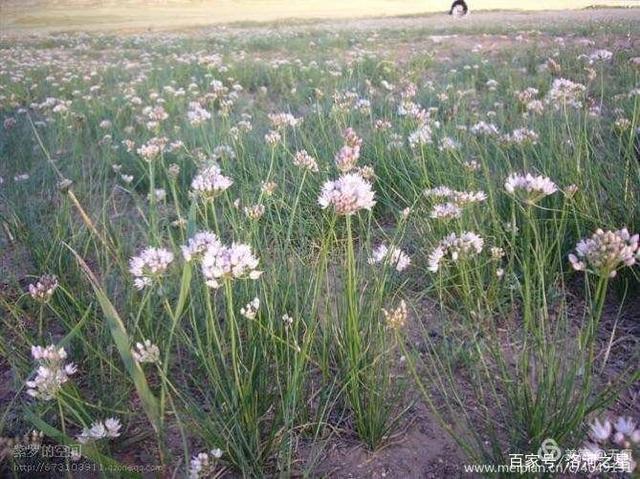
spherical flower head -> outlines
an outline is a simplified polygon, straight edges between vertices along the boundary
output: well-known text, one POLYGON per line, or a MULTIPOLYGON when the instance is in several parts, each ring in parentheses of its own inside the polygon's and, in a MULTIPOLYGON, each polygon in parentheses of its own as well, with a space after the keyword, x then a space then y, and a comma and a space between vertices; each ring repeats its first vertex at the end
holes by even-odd
POLYGON ((509 176, 505 182, 505 190, 510 194, 530 204, 534 204, 543 198, 556 192, 558 188, 554 182, 549 178, 541 175, 535 176, 529 173, 523 174, 518 174, 514 173, 509 176))
POLYGON ((35 300, 39 302, 45 303, 49 301, 53 295, 59 284, 56 276, 46 274, 41 276, 35 284, 30 284, 28 287, 29 295, 35 300))
POLYGON ((195 259, 199 259, 208 248, 219 248, 222 244, 218 238, 213 232, 205 231, 196 233, 192 238, 189 238, 187 244, 181 246, 183 257, 185 261, 189 262, 195 259))
POLYGON ((603 277, 615 277, 619 268, 627 266, 632 266, 640 259, 639 234, 630 235, 627 228, 616 231, 604 231, 600 228, 589 238, 581 240, 576 246, 575 254, 569 254, 569 260, 573 268, 578 271, 588 271, 603 277))
POLYGON ((115 418, 109 418, 103 421, 99 420, 93 422, 90 428, 83 428, 82 432, 75 439, 81 444, 85 444, 107 438, 112 439, 120 436, 121 425, 119 419, 115 418))
POLYGON ((56 396, 64 384, 68 381, 69 377, 77 372, 76 366, 72 363, 64 364, 67 354, 64 348, 58 348, 52 344, 46 347, 33 345, 31 351, 32 356, 38 364, 35 377, 31 380, 26 381, 27 390, 27 394, 35 398, 45 400, 51 400, 56 396))
POLYGON ((601 50, 597 50, 592 53, 588 57, 591 62, 604 62, 612 59, 613 55, 614 54, 610 51, 605 49, 599 49, 601 50))
POLYGON ((368 264, 375 264, 387 261, 399 272, 403 271, 410 265, 411 261, 410 257, 400 249, 395 247, 388 248, 383 242, 372 251, 372 255, 368 260, 368 264))
POLYGON ((370 210, 376 204, 371 184, 365 180, 360 175, 354 174, 347 174, 342 176, 337 181, 327 181, 323 186, 318 201, 323 210, 331 206, 337 215, 352 215, 362 209, 370 210))
POLYGON ((251 220, 258 220, 264 215, 265 211, 265 206, 262 204, 255 204, 257 205, 248 206, 244 208, 245 215, 251 220))
POLYGON ((562 78, 556 78, 553 82, 550 90, 547 95, 546 100, 547 103, 552 105, 555 109, 559 110, 564 106, 569 106, 575 108, 582 108, 582 103, 580 99, 582 95, 586 90, 586 87, 582 84, 573 82, 570 80, 562 78))
POLYGON ((388 311, 385 309, 382 310, 387 324, 390 328, 395 329, 399 329, 403 328, 406 324, 408 313, 406 302, 402 299, 398 307, 390 311, 388 311))
POLYGON ((197 479, 213 477, 214 475, 214 468, 216 461, 222 457, 222 450, 218 448, 215 448, 208 453, 204 452, 198 454, 191 459, 189 470, 189 479, 197 479))
POLYGON ((350 171, 356 167, 358 160, 360 156, 360 146, 353 147, 348 145, 344 145, 338 152, 335 158, 335 162, 338 169, 341 173, 346 173, 350 171))
POLYGON ((318 172, 319 170, 317 162, 312 156, 308 154, 306 150, 299 150, 295 155, 292 163, 296 166, 311 172, 318 172))
POLYGON ((447 220, 461 217, 462 213, 462 209, 454 203, 449 202, 447 203, 439 204, 435 204, 430 214, 430 218, 447 220))
POLYGON ((234 243, 230 246, 223 246, 207 249, 202 258, 202 271, 206 281, 207 285, 215 289, 219 288, 221 284, 220 281, 226 279, 240 279, 247 278, 255 280, 261 276, 262 272, 257 270, 259 261, 253 254, 250 246, 245 244, 234 243))
POLYGON ((612 432, 612 426, 609 420, 605 419, 602 423, 597 418, 591 425, 590 437, 596 442, 599 443, 604 442, 608 440, 612 432))
POLYGON ((214 164, 205 168, 193 178, 191 185, 191 189, 194 195, 205 200, 211 200, 219 196, 231 186, 233 185, 233 180, 221 174, 221 170, 219 166, 214 164))
POLYGON ((141 363, 160 363, 160 352, 159 348, 148 339, 143 341, 143 343, 137 342, 135 348, 131 350, 132 356, 136 362, 141 363))
POLYGON ((173 253, 163 248, 150 247, 145 249, 137 256, 131 258, 129 264, 129 271, 134 277, 134 284, 137 289, 142 289, 152 284, 154 280, 162 276, 174 258, 173 253))
POLYGON ((303 122, 302 118, 295 118, 292 114, 288 113, 277 113, 275 114, 269 114, 268 116, 274 128, 281 129, 288 127, 294 128, 298 126, 303 122))
POLYGON ((256 297, 244 307, 240 311, 241 315, 250 320, 255 319, 258 312, 260 305, 260 299, 256 297))
POLYGON ((111 417, 104 421, 104 426, 106 430, 106 437, 111 438, 119 437, 120 435, 121 424, 119 419, 111 417))
POLYGON ((459 261, 476 255, 483 251, 484 244, 484 240, 478 235, 472 232, 465 232, 459 236, 454 233, 452 233, 441 240, 437 246, 430 253, 428 259, 428 269, 433 272, 437 272, 441 267, 443 262, 447 260, 454 263, 459 261))

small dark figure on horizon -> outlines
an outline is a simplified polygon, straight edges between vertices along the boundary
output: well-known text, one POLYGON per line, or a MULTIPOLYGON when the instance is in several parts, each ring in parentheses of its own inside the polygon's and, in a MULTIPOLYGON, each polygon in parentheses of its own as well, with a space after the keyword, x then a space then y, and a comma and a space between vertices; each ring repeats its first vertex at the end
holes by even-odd
POLYGON ((468 7, 465 1, 463 0, 454 0, 454 1, 451 6, 449 13, 451 15, 459 17, 464 16, 468 13, 468 7))

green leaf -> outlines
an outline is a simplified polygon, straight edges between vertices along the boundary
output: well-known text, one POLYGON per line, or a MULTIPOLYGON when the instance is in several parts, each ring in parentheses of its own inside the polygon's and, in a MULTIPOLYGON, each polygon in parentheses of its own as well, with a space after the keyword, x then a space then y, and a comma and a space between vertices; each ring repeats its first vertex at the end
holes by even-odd
POLYGON ((99 303, 107 321, 111 334, 120 356, 134 384, 139 397, 142 403, 143 408, 155 431, 159 432, 161 421, 159 404, 157 399, 151 391, 148 384, 145 376, 140 366, 133 358, 130 348, 130 341, 124 323, 95 276, 88 266, 73 248, 67 245, 86 274, 93 288, 99 303))

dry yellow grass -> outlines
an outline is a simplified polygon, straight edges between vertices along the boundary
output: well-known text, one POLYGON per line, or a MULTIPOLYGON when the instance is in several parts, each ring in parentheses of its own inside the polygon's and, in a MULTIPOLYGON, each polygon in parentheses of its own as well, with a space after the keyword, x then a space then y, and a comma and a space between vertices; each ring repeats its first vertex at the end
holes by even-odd
MULTIPOLYGON (((288 19, 326 19, 380 16, 392 16, 447 11, 451 0, 294 0, 204 0, 198 1, 178 0, 144 1, 105 1, 85 0, 33 1, 0 0, 0 26, 3 33, 84 30, 119 30, 172 29, 239 22, 258 22, 288 19)), ((584 8, 595 3, 599 5, 624 6, 640 5, 639 0, 520 0, 516 7, 522 10, 540 10, 584 8)), ((469 0, 471 11, 497 9, 514 9, 513 0, 469 0)))

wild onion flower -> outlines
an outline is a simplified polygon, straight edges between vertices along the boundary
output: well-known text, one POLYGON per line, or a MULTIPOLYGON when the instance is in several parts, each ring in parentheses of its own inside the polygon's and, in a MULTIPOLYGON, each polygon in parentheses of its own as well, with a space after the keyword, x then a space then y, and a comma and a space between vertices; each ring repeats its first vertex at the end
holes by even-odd
POLYGON ((187 113, 187 117, 189 122, 191 126, 199 126, 211 119, 211 114, 207 110, 203 108, 199 102, 189 102, 189 109, 187 113))
POLYGON ((217 236, 211 232, 205 231, 196 233, 192 238, 189 238, 186 245, 181 246, 183 257, 188 263, 194 259, 200 259, 200 258, 208 248, 217 248, 221 247, 221 243, 217 236))
POLYGON ((319 170, 317 162, 312 156, 308 154, 306 150, 297 151, 294 157, 293 162, 294 165, 311 172, 318 172, 319 170))
POLYGON ((289 327, 293 324, 294 320, 289 314, 285 313, 281 318, 285 326, 285 327, 289 327))
POLYGON ((142 343, 138 342, 135 348, 130 351, 135 361, 139 363, 160 363, 160 351, 157 345, 153 344, 149 339, 145 339, 142 343))
POLYGON ((231 146, 224 144, 215 147, 212 153, 212 157, 215 161, 222 159, 234 160, 236 158, 236 154, 234 150, 231 146))
POLYGON ((129 271, 134 277, 134 284, 137 289, 141 290, 150 285, 165 272, 174 258, 173 253, 163 248, 148 247, 137 256, 132 257, 129 262, 129 271))
POLYGON ((629 450, 633 444, 640 445, 640 428, 637 427, 637 422, 630 417, 624 417, 620 416, 614 424, 615 433, 612 438, 612 441, 619 446, 629 450))
POLYGON ((168 139, 164 137, 154 137, 148 141, 148 142, 137 149, 138 155, 144 160, 148 162, 152 161, 156 158, 164 151, 166 146, 168 142, 168 139))
POLYGON ((268 196, 272 196, 279 185, 276 182, 272 181, 263 181, 261 185, 261 190, 264 194, 268 196))
POLYGON ((462 213, 462 208, 467 205, 486 200, 486 194, 481 191, 457 191, 445 186, 439 186, 434 188, 428 189, 423 192, 426 197, 445 198, 451 200, 444 203, 434 205, 429 217, 436 219, 443 219, 447 220, 461 217, 462 213))
POLYGON ((41 276, 35 284, 29 284, 28 289, 30 296, 35 300, 42 303, 48 302, 51 298, 59 285, 57 277, 53 275, 46 274, 41 276))
POLYGON ((207 453, 200 453, 193 457, 190 462, 189 475, 189 479, 194 479, 209 478, 214 476, 214 468, 216 460, 222 457, 222 451, 219 449, 214 449, 207 453))
POLYGON ((360 156, 360 152, 362 143, 362 139, 358 136, 352 128, 347 128, 343 134, 344 141, 345 143, 335 156, 335 162, 338 169, 341 173, 347 173, 353 169, 354 169, 360 156))
POLYGON ((408 316, 408 312, 406 302, 403 300, 401 300, 399 306, 391 311, 387 311, 386 309, 382 309, 386 322, 389 327, 393 329, 400 329, 404 327, 406 323, 408 316))
POLYGON ((282 138, 279 132, 275 131, 269 131, 265 136, 265 141, 268 145, 273 147, 277 145, 282 139, 282 138))
POLYGON ((484 239, 472 232, 466 232, 458 237, 454 232, 442 239, 436 247, 430 254, 428 260, 428 269, 433 272, 437 272, 440 268, 443 261, 449 260, 455 263, 459 260, 474 256, 482 251, 484 244, 484 239))
POLYGON ((605 419, 602 423, 597 418, 591 426, 590 436, 594 441, 599 442, 607 441, 612 431, 612 426, 609 420, 605 419))
POLYGON ((595 51, 588 56, 590 62, 592 63, 601 61, 602 62, 610 60, 613 56, 613 54, 610 50, 601 49, 595 51))
POLYGON ((444 152, 449 151, 449 152, 458 150, 460 146, 460 144, 453 139, 449 137, 445 137, 440 140, 439 149, 439 151, 444 152))
POLYGON ((470 128, 471 133, 477 136, 499 136, 499 131, 495 124, 483 122, 482 120, 474 125, 470 128))
POLYGON ((522 145, 527 144, 536 144, 540 136, 535 131, 525 128, 515 129, 511 134, 505 134, 503 137, 503 141, 508 144, 522 145))
POLYGON ((240 314, 246 318, 251 320, 255 318, 258 312, 260 306, 260 302, 259 298, 255 297, 251 302, 247 303, 247 305, 240 310, 240 314))
POLYGON ((112 439, 120 436, 121 422, 116 418, 109 418, 102 421, 100 420, 93 422, 90 428, 83 428, 82 432, 75 439, 81 444, 85 444, 105 438, 112 439))
POLYGON ((575 254, 569 254, 569 260, 573 268, 578 271, 588 271, 603 277, 615 277, 619 268, 626 266, 632 266, 640 259, 639 234, 630 235, 627 228, 615 231, 604 231, 600 228, 589 238, 583 239, 577 244, 575 254))
POLYGON ((229 279, 238 279, 247 278, 255 280, 261 276, 262 272, 257 270, 259 261, 253 254, 250 246, 245 244, 234 243, 230 246, 220 245, 216 247, 208 247, 203 256, 201 264, 203 274, 209 287, 216 289, 221 286, 220 280, 229 279))
POLYGON ((637 465, 636 458, 633 457, 635 446, 640 445, 640 429, 636 428, 636 421, 629 417, 618 417, 613 424, 607 419, 601 422, 597 418, 591 425, 589 436, 592 442, 586 442, 579 451, 580 457, 585 463, 592 464, 604 460, 605 450, 611 451, 613 453, 613 462, 611 466, 622 472, 632 473, 635 469, 637 465), (616 449, 621 447, 621 451, 616 449))
POLYGON ((425 145, 431 144, 433 142, 432 137, 433 132, 431 125, 427 123, 423 123, 413 132, 409 135, 408 140, 409 144, 412 149, 417 149, 425 145))
POLYGON ((455 203, 447 202, 448 203, 438 204, 434 205, 429 217, 436 219, 452 219, 461 217, 462 213, 462 209, 455 203))
POLYGON ((388 261, 390 265, 394 267, 399 272, 405 270, 411 263, 410 257, 400 249, 395 247, 388 248, 386 244, 382 243, 372 251, 372 255, 368 260, 368 264, 376 264, 388 261))
POLYGON ((252 220, 257 220, 261 218, 264 214, 265 210, 265 206, 262 204, 258 204, 250 206, 244 208, 245 215, 252 220))
POLYGON ((534 204, 543 198, 556 192, 558 188, 554 182, 550 178, 543 176, 534 176, 529 173, 523 174, 514 174, 509 176, 505 182, 505 188, 507 192, 524 201, 530 204, 534 204))
POLYGON ((302 123, 303 119, 301 118, 295 118, 292 114, 288 113, 279 113, 275 114, 269 114, 268 117, 272 124, 274 128, 278 129, 282 129, 288 127, 294 128, 298 126, 302 123))
POLYGON ((555 78, 551 88, 546 97, 546 102, 551 105, 557 110, 561 109, 564 106, 569 106, 575 108, 581 108, 582 106, 581 98, 586 89, 584 85, 562 78, 555 78))
POLYGON ((45 400, 49 400, 53 399, 68 380, 70 376, 77 372, 76 366, 72 363, 64 363, 68 355, 63 347, 58 348, 54 345, 50 345, 45 348, 40 346, 32 346, 31 351, 32 357, 36 360, 39 365, 34 379, 26 381, 27 390, 27 394, 35 398, 45 400))
POLYGON ((354 174, 347 174, 340 177, 338 180, 325 182, 319 195, 318 202, 323 210, 331 206, 337 215, 351 215, 362 209, 370 210, 376 203, 374 199, 375 194, 370 183, 363 179, 360 175, 354 174))
POLYGON ((200 171, 193 179, 191 185, 191 189, 195 196, 199 197, 205 200, 213 200, 224 192, 233 184, 233 180, 223 175, 220 168, 216 163, 200 171))

